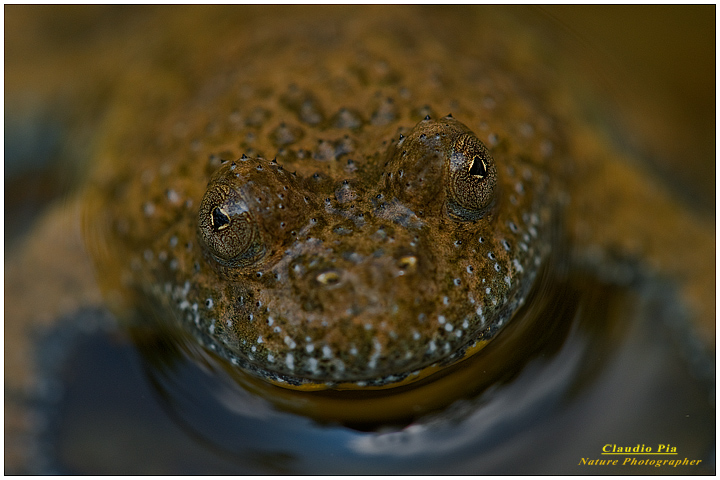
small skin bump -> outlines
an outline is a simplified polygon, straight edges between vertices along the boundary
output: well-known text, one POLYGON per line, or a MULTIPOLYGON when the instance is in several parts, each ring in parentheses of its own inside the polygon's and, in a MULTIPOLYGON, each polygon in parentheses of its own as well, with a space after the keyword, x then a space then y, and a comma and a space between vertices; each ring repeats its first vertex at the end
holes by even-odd
POLYGON ((295 341, 288 336, 285 336, 284 339, 284 343, 289 347, 287 348, 293 349, 297 346, 296 345, 295 341))
POLYGON ((143 212, 146 217, 152 217, 155 213, 156 208, 154 204, 150 202, 146 202, 143 206, 143 212))
POLYGON ((286 356, 285 364, 290 371, 294 371, 294 359, 295 361, 293 354, 289 353, 286 356))

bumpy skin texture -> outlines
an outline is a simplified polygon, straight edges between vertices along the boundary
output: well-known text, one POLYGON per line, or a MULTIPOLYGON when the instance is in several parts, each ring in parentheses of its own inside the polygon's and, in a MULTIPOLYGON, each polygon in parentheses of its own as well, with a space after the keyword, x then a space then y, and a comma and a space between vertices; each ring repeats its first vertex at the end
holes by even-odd
MULTIPOLYGON (((505 182, 500 186, 516 195, 496 198, 496 166, 488 151, 468 128, 449 116, 433 122, 429 116, 389 148, 387 163, 379 178, 358 179, 352 176, 327 182, 326 189, 314 187, 317 180, 292 174, 276 162, 246 157, 223 165, 213 176, 200 206, 198 236, 206 262, 227 285, 217 294, 208 293, 205 315, 212 315, 207 331, 234 354, 280 375, 322 382, 335 381, 388 382, 452 355, 456 357, 469 345, 492 336, 518 306, 545 253, 533 245, 547 216, 535 195, 519 195, 513 185, 505 182), (494 202, 519 207, 524 214, 497 215, 494 202)), ((542 193, 542 178, 536 182, 528 166, 529 188, 542 193)))
POLYGON ((407 44, 399 33, 366 46, 351 32, 333 32, 332 41, 306 39, 257 55, 251 44, 227 53, 224 72, 181 95, 172 107, 117 137, 108 149, 112 158, 98 184, 96 206, 104 212, 102 234, 122 272, 117 290, 147 298, 202 344, 254 375, 285 385, 389 385, 431 365, 453 362, 479 341, 491 339, 521 305, 549 251, 550 228, 557 194, 551 181, 565 151, 552 119, 518 78, 479 50, 468 59, 424 44, 407 44), (399 63, 388 62, 380 52, 397 51, 399 63))

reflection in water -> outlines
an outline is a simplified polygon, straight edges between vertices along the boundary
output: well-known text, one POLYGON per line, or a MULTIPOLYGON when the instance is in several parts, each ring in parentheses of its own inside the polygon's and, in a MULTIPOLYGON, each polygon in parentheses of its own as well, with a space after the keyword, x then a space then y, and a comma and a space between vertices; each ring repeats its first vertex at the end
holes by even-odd
POLYGON ((577 369, 582 350, 579 346, 571 346, 546 365, 531 364, 516 381, 498 391, 492 390, 472 401, 456 402, 451 409, 421 423, 413 424, 400 431, 353 439, 349 445, 351 450, 360 454, 372 456, 390 455, 400 457, 434 455, 446 455, 472 446, 489 449, 531 424, 541 410, 548 415, 556 409, 577 369))
MULTIPOLYGON (((252 473, 652 473, 649 466, 622 467, 608 472, 577 465, 582 457, 600 458, 600 449, 605 443, 655 445, 670 443, 677 446, 681 457, 703 459, 699 467, 677 467, 676 473, 706 473, 714 471, 709 455, 715 414, 708 397, 712 384, 689 377, 686 363, 679 358, 672 331, 656 327, 680 314, 668 289, 638 279, 626 287, 612 286, 578 273, 561 280, 547 274, 532 304, 537 306, 524 309, 493 344, 446 375, 411 388, 421 393, 437 382, 446 385, 475 379, 462 397, 448 396, 444 408, 403 417, 401 424, 341 425, 337 418, 318 422, 313 400, 325 405, 344 399, 318 399, 292 391, 293 401, 264 392, 249 393, 213 357, 201 357, 170 337, 137 330, 133 333, 140 344, 144 375, 127 375, 127 357, 114 368, 102 365, 102 346, 82 362, 108 372, 125 371, 121 378, 134 384, 127 392, 142 391, 146 374, 158 399, 172 421, 159 421, 157 413, 149 426, 137 418, 123 429, 151 435, 144 442, 156 441, 158 469, 163 472, 252 473), (286 410, 292 405, 297 412, 299 402, 316 420, 286 410), (179 426, 182 434, 167 434, 179 426)), ((58 442, 71 452, 73 445, 89 443, 83 423, 71 407, 58 442)), ((376 397, 354 399, 355 408, 368 409, 365 419, 375 413, 380 419, 394 393, 388 391, 376 397)), ((115 411, 124 400, 123 395, 88 402, 72 401, 98 413, 115 411)), ((61 468, 77 474, 94 471, 85 459, 59 457, 61 468)), ((116 472, 133 472, 137 454, 130 450, 118 453, 116 472)), ((68 378, 70 389, 87 392, 95 378, 68 378)), ((111 443, 124 435, 103 430, 103 422, 94 434, 111 443)), ((140 410, 158 409, 157 404, 147 399, 150 405, 140 410)))

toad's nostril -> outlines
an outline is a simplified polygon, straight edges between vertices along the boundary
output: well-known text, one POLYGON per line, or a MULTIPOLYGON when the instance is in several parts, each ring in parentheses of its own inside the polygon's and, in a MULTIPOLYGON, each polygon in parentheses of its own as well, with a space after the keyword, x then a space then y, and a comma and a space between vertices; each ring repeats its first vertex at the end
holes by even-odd
POLYGON ((398 259, 397 265, 401 270, 410 271, 414 271, 416 267, 418 260, 416 256, 412 255, 405 255, 398 259))
POLYGON ((315 279, 319 284, 326 286, 330 286, 337 285, 341 280, 340 273, 336 270, 328 270, 317 275, 315 279))

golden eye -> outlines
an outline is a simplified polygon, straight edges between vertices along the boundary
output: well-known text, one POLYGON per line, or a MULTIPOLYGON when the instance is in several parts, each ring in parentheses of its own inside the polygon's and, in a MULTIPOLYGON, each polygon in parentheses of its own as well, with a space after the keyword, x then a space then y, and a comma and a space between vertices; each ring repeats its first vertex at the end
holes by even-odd
POLYGON ((493 203, 497 178, 494 160, 485 145, 472 133, 464 133, 454 143, 448 164, 446 183, 447 211, 450 216, 458 220, 473 221, 483 217, 493 203))
POLYGON ((201 202, 198 217, 198 237, 205 253, 211 258, 223 266, 230 267, 244 267, 257 262, 264 254, 266 249, 257 224, 246 203, 238 191, 223 183, 211 183, 201 202))

